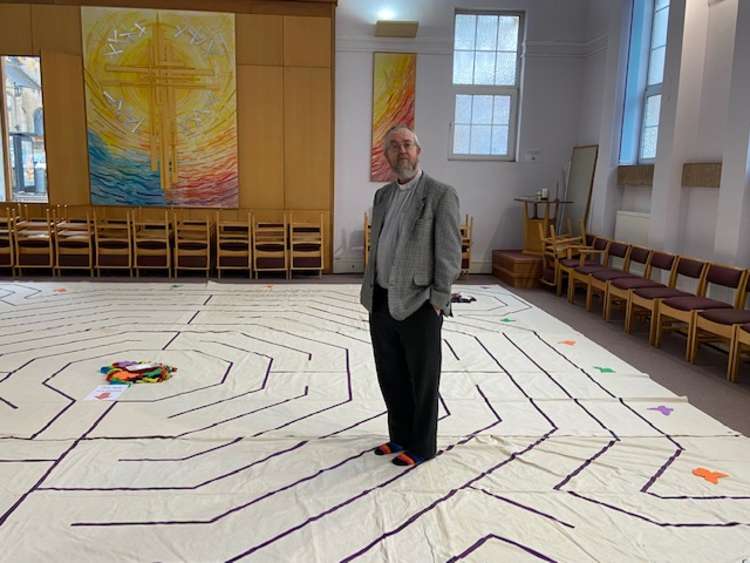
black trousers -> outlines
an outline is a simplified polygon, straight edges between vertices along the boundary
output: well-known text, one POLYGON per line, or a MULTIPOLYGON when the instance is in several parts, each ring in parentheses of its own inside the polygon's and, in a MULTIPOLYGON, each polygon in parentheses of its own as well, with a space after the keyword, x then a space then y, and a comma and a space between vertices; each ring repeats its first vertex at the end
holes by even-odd
POLYGON ((373 310, 370 316, 370 330, 379 384, 388 410, 388 424, 390 440, 404 447, 409 451, 425 459, 434 458, 436 451, 438 404, 438 394, 441 366, 441 337, 442 315, 438 315, 428 300, 419 310, 401 322, 391 317, 388 308, 388 294, 386 290, 376 285, 373 297, 373 310))

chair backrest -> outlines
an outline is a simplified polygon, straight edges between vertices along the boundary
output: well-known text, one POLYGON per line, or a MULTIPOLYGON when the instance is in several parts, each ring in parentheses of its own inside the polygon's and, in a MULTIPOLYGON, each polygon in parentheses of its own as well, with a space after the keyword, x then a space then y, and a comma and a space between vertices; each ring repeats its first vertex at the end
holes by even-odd
POLYGON ((607 258, 609 263, 614 258, 620 259, 623 261, 622 268, 626 271, 629 267, 630 255, 632 248, 629 244, 617 241, 612 241, 608 247, 607 252, 607 258))
POLYGON ((730 266, 711 263, 708 265, 705 280, 706 287, 703 293, 706 293, 710 285, 716 285, 735 290, 734 305, 737 309, 743 307, 745 303, 748 271, 730 266))
POLYGON ((678 256, 677 265, 674 273, 675 279, 674 284, 675 288, 681 278, 689 278, 697 281, 697 286, 694 293, 699 296, 704 296, 706 288, 705 279, 708 263, 704 261, 686 257, 678 256))

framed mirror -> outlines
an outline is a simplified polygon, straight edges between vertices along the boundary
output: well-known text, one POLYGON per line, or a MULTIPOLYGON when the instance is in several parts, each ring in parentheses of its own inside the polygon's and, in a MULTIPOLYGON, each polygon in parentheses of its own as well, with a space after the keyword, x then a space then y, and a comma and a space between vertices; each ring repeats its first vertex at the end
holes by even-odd
POLYGON ((598 145, 582 145, 573 147, 571 159, 567 176, 566 189, 563 199, 573 202, 562 207, 559 225, 560 229, 571 229, 577 234, 583 234, 578 232, 582 225, 587 226, 590 207, 594 176, 598 154, 598 145))

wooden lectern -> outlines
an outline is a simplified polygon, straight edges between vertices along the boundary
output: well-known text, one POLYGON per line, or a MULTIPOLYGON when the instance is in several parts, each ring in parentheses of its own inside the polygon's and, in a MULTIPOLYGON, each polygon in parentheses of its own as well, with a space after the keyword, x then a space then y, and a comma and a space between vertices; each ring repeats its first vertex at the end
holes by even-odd
POLYGON ((550 224, 554 226, 560 205, 574 203, 571 201, 556 199, 543 199, 533 196, 515 198, 514 200, 523 203, 523 232, 524 236, 523 251, 524 254, 540 255, 543 254, 543 244, 539 233, 548 233, 550 224))

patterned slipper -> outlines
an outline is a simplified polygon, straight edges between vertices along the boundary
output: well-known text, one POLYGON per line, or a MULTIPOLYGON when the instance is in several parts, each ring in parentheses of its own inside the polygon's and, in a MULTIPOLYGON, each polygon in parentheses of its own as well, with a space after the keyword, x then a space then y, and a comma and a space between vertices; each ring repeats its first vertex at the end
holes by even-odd
POLYGON ((426 460, 418 455, 406 452, 402 452, 396 457, 392 461, 392 463, 398 466, 411 466, 420 464, 426 460))
POLYGON ((404 448, 394 442, 387 442, 376 447, 373 451, 375 455, 381 456, 400 452, 404 450, 404 448))

